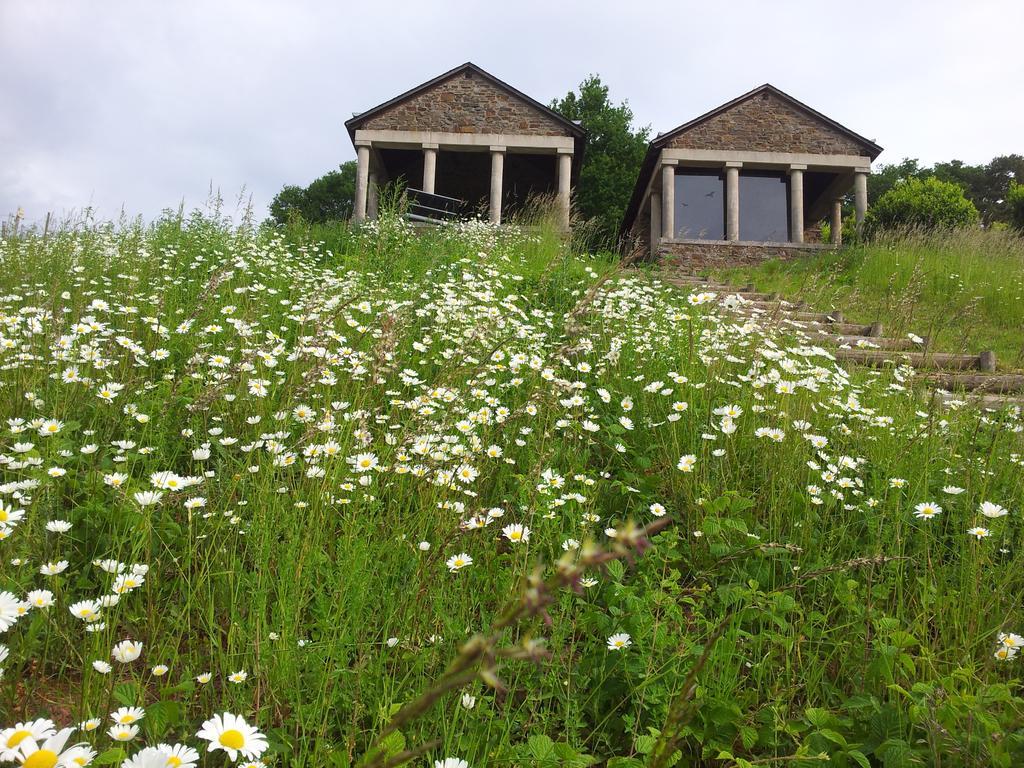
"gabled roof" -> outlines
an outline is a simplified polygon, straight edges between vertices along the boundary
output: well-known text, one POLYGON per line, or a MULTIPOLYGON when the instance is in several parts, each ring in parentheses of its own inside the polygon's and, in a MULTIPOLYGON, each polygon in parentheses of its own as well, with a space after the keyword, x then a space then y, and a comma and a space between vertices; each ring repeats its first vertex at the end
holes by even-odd
POLYGON ((766 83, 679 126, 657 136, 650 142, 634 187, 632 195, 623 217, 620 227, 620 236, 628 234, 638 213, 644 192, 661 150, 678 135, 725 112, 741 103, 764 93, 770 94, 849 138, 863 147, 868 155, 873 160, 883 151, 882 147, 819 112, 772 85, 766 83))
POLYGON ((764 93, 768 93, 825 124, 863 146, 869 156, 873 159, 882 152, 882 147, 819 112, 772 85, 766 83, 665 133, 659 135, 651 142, 652 146, 660 149, 678 135, 736 106, 741 103, 764 93))
POLYGON ((469 71, 484 79, 564 126, 576 139, 582 139, 586 132, 581 126, 504 82, 471 62, 466 62, 381 104, 354 116, 344 123, 354 142, 355 132, 364 122, 394 106, 428 90, 438 84, 464 72, 469 71))

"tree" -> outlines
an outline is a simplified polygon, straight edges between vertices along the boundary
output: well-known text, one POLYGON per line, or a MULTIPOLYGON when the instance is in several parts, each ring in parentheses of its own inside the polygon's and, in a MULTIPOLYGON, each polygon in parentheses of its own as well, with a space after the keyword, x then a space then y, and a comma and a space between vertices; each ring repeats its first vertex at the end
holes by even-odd
POLYGON ((927 177, 931 172, 929 168, 921 167, 918 159, 904 158, 900 163, 892 164, 882 164, 868 176, 868 200, 877 201, 898 183, 910 179, 921 179, 927 177))
POLYGON ((964 191, 959 185, 932 177, 923 179, 913 178, 899 181, 876 201, 869 213, 868 225, 870 229, 904 226, 916 226, 930 229, 963 227, 977 224, 979 212, 972 202, 965 197, 964 191))
POLYGON ((1011 226, 1020 232, 1024 234, 1024 185, 1016 181, 1012 181, 1008 191, 1006 200, 1008 211, 1008 220, 1011 226))
POLYGON ((316 223, 334 220, 344 220, 350 216, 354 203, 356 172, 356 161, 349 161, 342 164, 337 171, 331 171, 313 181, 309 186, 304 188, 293 185, 286 185, 275 197, 270 205, 271 218, 278 224, 286 223, 291 211, 297 211, 307 222, 316 223))
POLYGON ((646 149, 650 129, 646 126, 635 131, 632 126, 634 116, 626 100, 616 106, 609 99, 608 88, 595 73, 587 77, 580 85, 577 93, 571 91, 563 98, 552 102, 550 107, 571 120, 578 121, 587 132, 582 165, 576 189, 576 207, 584 217, 597 219, 600 235, 610 238, 615 236, 630 198, 646 149))

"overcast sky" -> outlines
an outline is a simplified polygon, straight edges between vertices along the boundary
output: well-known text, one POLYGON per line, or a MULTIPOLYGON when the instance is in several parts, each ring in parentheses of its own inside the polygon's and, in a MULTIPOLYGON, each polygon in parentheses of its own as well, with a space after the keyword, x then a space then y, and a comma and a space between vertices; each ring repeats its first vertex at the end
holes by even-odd
POLYGON ((184 199, 188 207, 204 202, 211 184, 232 202, 246 189, 262 218, 269 201, 284 183, 304 184, 355 155, 343 121, 469 59, 544 104, 573 88, 589 73, 599 73, 616 100, 628 99, 638 123, 661 133, 767 81, 886 148, 878 163, 916 156, 926 163, 956 158, 979 164, 997 155, 1024 152, 1024 60, 1018 47, 1024 16, 1023 0, 848 0, 844 2, 776 0, 625 0, 483 2, 375 0, 334 2, 307 0, 0 0, 0 71, 4 79, 0 108, 0 218, 23 206, 30 221, 92 205, 104 219, 125 211, 150 217, 184 199))

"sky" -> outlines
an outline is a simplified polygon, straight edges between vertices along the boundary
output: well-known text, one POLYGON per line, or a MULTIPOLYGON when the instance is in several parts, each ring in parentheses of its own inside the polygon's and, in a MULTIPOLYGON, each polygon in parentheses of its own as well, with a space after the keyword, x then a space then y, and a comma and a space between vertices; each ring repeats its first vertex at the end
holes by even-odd
POLYGON ((343 121, 468 60, 545 104, 566 94, 592 72, 600 75, 614 101, 628 100, 638 124, 662 133, 767 81, 885 148, 880 164, 914 156, 926 164, 952 159, 981 164, 1000 154, 1024 153, 1024 61, 1015 43, 1024 24, 1022 0, 816 0, 635 0, 631 2, 402 0, 0 0, 0 219, 23 207, 27 221, 41 221, 48 211, 61 218, 90 207, 99 219, 140 214, 148 219, 183 202, 188 210, 206 203, 211 189, 220 193, 229 214, 250 199, 258 218, 282 185, 307 183, 355 155, 343 121))

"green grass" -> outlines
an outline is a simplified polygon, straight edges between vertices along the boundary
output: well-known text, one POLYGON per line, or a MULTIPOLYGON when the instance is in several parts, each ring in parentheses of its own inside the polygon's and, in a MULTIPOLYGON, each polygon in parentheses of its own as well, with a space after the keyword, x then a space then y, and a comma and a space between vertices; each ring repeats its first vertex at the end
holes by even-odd
POLYGON ((841 310, 854 322, 882 322, 888 336, 902 336, 909 332, 931 337, 936 350, 971 353, 994 350, 1001 368, 1024 368, 1024 240, 1006 231, 965 230, 953 232, 904 232, 880 235, 869 243, 850 246, 839 251, 803 256, 791 262, 772 262, 722 273, 732 281, 755 283, 760 289, 777 292, 789 300, 802 300, 821 310, 841 310))
POLYGON ((54 605, 30 610, 0 634, 9 651, 0 683, 0 727, 39 716, 60 727, 99 717, 99 729, 73 735, 115 766, 144 746, 180 742, 199 748, 203 767, 230 762, 196 735, 204 720, 225 711, 241 715, 268 738, 262 760, 272 766, 366 766, 460 758, 475 766, 722 766, 763 765, 874 765, 1013 766, 1024 760, 1024 704, 1019 683, 1021 658, 994 659, 1001 632, 1024 632, 1022 533, 1024 443, 1019 412, 931 411, 902 371, 845 371, 770 328, 742 327, 611 257, 582 254, 547 227, 524 233, 474 224, 415 233, 390 218, 355 231, 343 226, 254 231, 198 216, 0 242, 0 412, 0 503, 9 522, 0 544, 0 609, 34 590, 49 590, 54 605), (145 580, 87 626, 69 607, 112 594, 115 577, 96 562, 147 565, 145 580), (138 737, 121 746, 104 733, 117 706, 145 707, 138 737), (141 658, 120 664, 110 650, 125 638, 143 643, 141 658), (513 542, 501 529, 514 523, 530 528, 529 540, 513 542), (934 520, 915 518, 916 504, 942 504, 934 520), (979 513, 985 500, 1010 510, 996 519, 979 513), (143 506, 136 494, 163 486, 158 503, 143 506), (473 564, 453 572, 445 563, 464 552, 473 564), (628 633, 629 647, 609 651, 608 638, 628 633), (111 401, 99 397, 109 381, 124 386, 111 401), (41 565, 67 560, 61 574, 43 575, 41 565), (632 525, 666 525, 647 537, 632 525))

